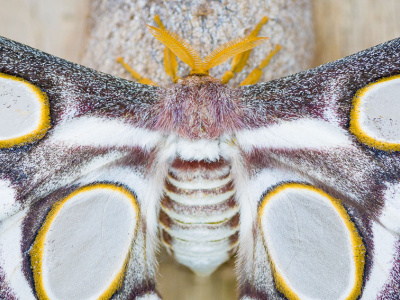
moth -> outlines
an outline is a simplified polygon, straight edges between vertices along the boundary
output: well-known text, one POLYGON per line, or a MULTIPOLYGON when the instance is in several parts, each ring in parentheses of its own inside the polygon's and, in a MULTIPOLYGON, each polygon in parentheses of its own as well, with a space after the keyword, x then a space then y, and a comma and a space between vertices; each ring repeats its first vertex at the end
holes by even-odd
POLYGON ((5 299, 160 299, 155 280, 157 243, 159 239, 177 259, 200 275, 208 275, 237 251, 239 294, 241 299, 398 299, 400 282, 400 155, 400 39, 393 40, 320 67, 273 81, 231 88, 207 74, 210 68, 250 49, 264 40, 253 36, 239 39, 222 46, 202 60, 195 50, 179 37, 161 27, 150 30, 165 45, 171 73, 174 69, 174 54, 191 66, 192 72, 187 76, 166 87, 128 81, 88 69, 4 38, 0 40, 0 295, 5 299))

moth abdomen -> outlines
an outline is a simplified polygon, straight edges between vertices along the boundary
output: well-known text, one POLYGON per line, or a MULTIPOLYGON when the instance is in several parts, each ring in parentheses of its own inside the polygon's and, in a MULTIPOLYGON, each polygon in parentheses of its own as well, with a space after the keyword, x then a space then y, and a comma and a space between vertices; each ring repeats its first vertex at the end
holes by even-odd
POLYGON ((213 272, 219 265, 228 260, 236 248, 239 226, 239 208, 235 198, 235 187, 233 183, 230 164, 222 159, 212 162, 204 161, 189 161, 176 158, 169 168, 164 188, 165 195, 161 202, 161 208, 159 217, 162 242, 169 251, 173 253, 178 261, 187 266, 200 275, 207 275, 213 272))

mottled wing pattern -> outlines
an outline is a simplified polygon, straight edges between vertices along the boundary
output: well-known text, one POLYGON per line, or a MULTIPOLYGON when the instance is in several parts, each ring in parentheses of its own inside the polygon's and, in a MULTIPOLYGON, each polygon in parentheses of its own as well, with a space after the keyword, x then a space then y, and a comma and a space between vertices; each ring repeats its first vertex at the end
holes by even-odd
POLYGON ((236 142, 242 150, 251 175, 240 198, 242 222, 241 226, 240 269, 241 298, 250 299, 359 299, 398 299, 400 292, 400 103, 400 38, 319 67, 281 79, 240 88, 242 95, 239 102, 244 108, 242 121, 248 127, 236 134, 236 142))
POLYGON ((152 120, 150 108, 157 99, 159 88, 130 82, 97 72, 52 56, 0 37, 0 299, 84 299, 103 298, 128 299, 139 297, 158 298, 154 281, 153 258, 146 255, 146 232, 144 225, 142 211, 147 195, 147 167, 160 135, 146 129, 142 120, 152 120))

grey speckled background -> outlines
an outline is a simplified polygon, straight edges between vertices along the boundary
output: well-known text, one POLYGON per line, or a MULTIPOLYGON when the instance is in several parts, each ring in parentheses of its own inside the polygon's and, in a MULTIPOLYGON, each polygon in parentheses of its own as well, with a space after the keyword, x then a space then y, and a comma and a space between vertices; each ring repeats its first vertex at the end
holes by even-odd
MULTIPOLYGON (((212 50, 225 43, 238 37, 246 36, 264 16, 268 16, 271 20, 261 28, 259 36, 271 37, 268 41, 254 49, 245 69, 231 81, 229 85, 238 85, 263 59, 278 43, 284 48, 271 60, 271 64, 266 68, 261 81, 266 81, 303 70, 309 66, 313 57, 313 30, 311 18, 311 5, 309 0, 269 0, 209 1, 198 0, 192 1, 165 1, 157 0, 147 1, 103 0, 96 2, 91 22, 88 48, 83 58, 84 64, 100 70, 120 76, 128 75, 126 71, 115 63, 115 57, 123 56, 128 63, 142 75, 150 78, 161 85, 173 83, 171 79, 165 74, 163 67, 163 56, 164 46, 152 36, 146 28, 146 24, 155 25, 153 18, 155 14, 159 14, 167 29, 176 33, 188 41, 200 54, 202 58, 206 57, 212 50)), ((226 63, 210 70, 210 75, 217 78, 221 78, 224 72, 230 69, 230 64, 226 63)), ((191 72, 188 66, 180 62, 178 73, 181 77, 191 72)))

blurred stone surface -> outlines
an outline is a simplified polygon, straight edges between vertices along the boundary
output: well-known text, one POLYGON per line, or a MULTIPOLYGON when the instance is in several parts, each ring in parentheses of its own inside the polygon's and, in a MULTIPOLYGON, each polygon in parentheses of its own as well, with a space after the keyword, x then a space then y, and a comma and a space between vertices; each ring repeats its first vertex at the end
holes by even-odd
MULTIPOLYGON (((238 85, 254 67, 258 65, 268 52, 272 50, 276 44, 281 44, 283 48, 274 58, 266 69, 261 81, 266 81, 306 69, 310 66, 313 56, 313 32, 310 0, 266 0, 210 1, 197 0, 167 1, 154 0, 144 1, 114 0, 93 0, 91 12, 88 45, 82 61, 83 64, 101 71, 130 79, 129 75, 120 65, 115 62, 116 57, 123 56, 127 63, 143 76, 148 77, 157 83, 164 86, 172 83, 171 79, 165 74, 163 67, 163 54, 164 46, 151 35, 145 24, 156 25, 153 19, 157 13, 169 31, 173 31, 188 41, 200 54, 202 58, 209 54, 212 50, 225 43, 238 37, 246 36, 265 15, 271 19, 263 26, 259 36, 266 36, 271 38, 262 45, 254 49, 245 69, 232 80, 229 85, 238 85)), ((209 75, 220 78, 225 71, 230 69, 230 64, 226 63, 211 70, 209 75)), ((186 76, 191 69, 183 63, 179 61, 179 76, 186 76)))

